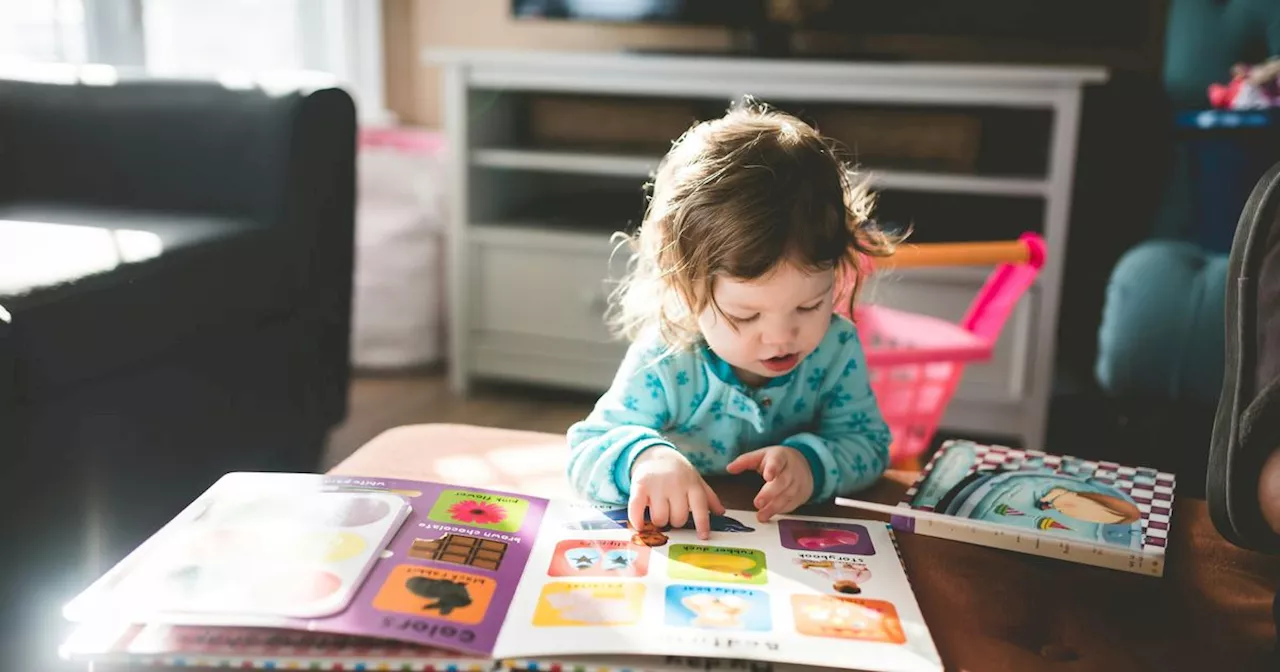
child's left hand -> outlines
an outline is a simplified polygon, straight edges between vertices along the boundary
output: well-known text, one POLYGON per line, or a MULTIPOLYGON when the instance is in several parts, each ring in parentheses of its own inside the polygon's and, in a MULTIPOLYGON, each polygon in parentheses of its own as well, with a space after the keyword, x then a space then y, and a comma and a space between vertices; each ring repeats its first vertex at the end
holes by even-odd
POLYGON ((755 498, 754 505, 758 511, 759 522, 767 522, 774 515, 788 513, 807 502, 813 493, 813 477, 807 459, 797 450, 787 446, 775 445, 740 455, 725 467, 730 474, 738 474, 750 470, 759 472, 766 482, 755 498))

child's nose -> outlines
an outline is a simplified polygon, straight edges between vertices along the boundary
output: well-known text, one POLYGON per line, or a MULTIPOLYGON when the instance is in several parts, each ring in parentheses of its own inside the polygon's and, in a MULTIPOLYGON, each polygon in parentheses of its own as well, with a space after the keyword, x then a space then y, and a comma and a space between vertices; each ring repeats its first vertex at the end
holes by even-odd
POLYGON ((775 321, 768 325, 762 332, 762 342, 766 345, 784 345, 794 341, 798 334, 799 327, 797 323, 789 319, 775 321))

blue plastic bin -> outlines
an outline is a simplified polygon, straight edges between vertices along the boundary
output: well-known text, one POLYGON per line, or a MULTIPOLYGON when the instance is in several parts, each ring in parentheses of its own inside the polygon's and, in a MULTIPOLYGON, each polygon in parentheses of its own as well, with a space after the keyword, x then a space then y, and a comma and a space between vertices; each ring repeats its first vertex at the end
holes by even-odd
POLYGON ((1191 194, 1193 230, 1186 233, 1192 240, 1208 250, 1224 252, 1229 251, 1239 216, 1253 186, 1269 167, 1280 160, 1280 112, 1273 110, 1245 111, 1205 110, 1179 113, 1175 121, 1179 139, 1187 151, 1191 194))

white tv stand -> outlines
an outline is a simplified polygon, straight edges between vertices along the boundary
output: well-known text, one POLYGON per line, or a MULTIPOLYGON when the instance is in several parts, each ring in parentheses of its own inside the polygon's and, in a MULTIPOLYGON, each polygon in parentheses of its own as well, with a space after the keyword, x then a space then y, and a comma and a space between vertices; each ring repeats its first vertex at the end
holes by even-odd
MULTIPOLYGON (((814 61, 596 53, 428 51, 423 58, 443 67, 443 97, 451 176, 449 231, 450 363, 452 388, 465 393, 473 378, 529 382, 600 391, 610 382, 626 345, 611 339, 603 323, 607 274, 616 276, 625 262, 619 254, 610 267, 612 222, 591 226, 561 223, 555 212, 533 214, 522 205, 529 196, 596 179, 634 180, 636 200, 659 156, 552 150, 520 145, 517 131, 520 106, 510 99, 536 93, 707 99, 727 103, 747 94, 772 105, 795 101, 843 104, 888 103, 924 107, 972 106, 1050 110, 1053 118, 1046 137, 1048 160, 1043 175, 1030 177, 871 169, 878 189, 1043 199, 1043 221, 1027 221, 1025 229, 1040 231, 1047 241, 1048 259, 1039 280, 1012 317, 992 362, 970 367, 944 421, 945 428, 1018 437, 1027 447, 1042 448, 1051 391, 1060 288, 1066 249, 1082 87, 1106 80, 1104 69, 814 61)), ((878 282, 867 295, 869 300, 957 320, 985 277, 987 269, 931 269, 898 272, 878 282)))

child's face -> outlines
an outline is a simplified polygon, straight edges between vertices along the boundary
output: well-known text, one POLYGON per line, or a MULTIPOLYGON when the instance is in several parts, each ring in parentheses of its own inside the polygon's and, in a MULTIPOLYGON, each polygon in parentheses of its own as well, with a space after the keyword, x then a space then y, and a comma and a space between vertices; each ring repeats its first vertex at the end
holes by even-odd
POLYGON ((714 298, 725 316, 719 315, 711 305, 699 316, 699 327, 710 348, 733 367, 740 379, 748 385, 762 385, 767 379, 784 375, 792 370, 819 345, 829 327, 832 311, 834 271, 807 272, 786 261, 754 282, 727 278, 717 278, 713 288, 714 298))

